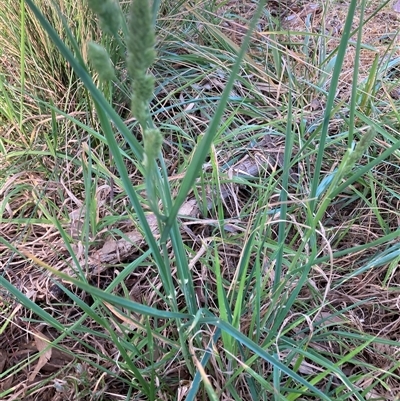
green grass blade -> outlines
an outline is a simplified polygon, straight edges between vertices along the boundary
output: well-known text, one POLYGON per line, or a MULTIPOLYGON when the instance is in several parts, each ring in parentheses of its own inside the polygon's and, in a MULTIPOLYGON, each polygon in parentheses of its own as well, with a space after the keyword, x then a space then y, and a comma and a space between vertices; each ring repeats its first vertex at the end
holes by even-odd
POLYGON ((21 130, 23 129, 24 103, 25 81, 25 68, 26 46, 26 38, 25 7, 25 0, 20 0, 20 27, 21 31, 20 44, 20 60, 21 58, 20 65, 20 86, 21 90, 20 105, 19 122, 19 126, 21 130))
POLYGON ((199 319, 199 322, 205 324, 211 324, 216 326, 230 335, 239 342, 252 351, 259 357, 262 358, 281 371, 286 375, 304 386, 316 395, 320 397, 321 400, 332 401, 329 397, 319 389, 315 387, 302 377, 293 371, 277 359, 275 358, 258 345, 256 344, 243 334, 228 323, 214 317, 205 317, 199 319))
POLYGON ((130 146, 135 155, 139 161, 142 160, 143 154, 143 148, 124 123, 121 118, 105 98, 100 90, 95 85, 86 70, 75 57, 60 38, 54 29, 31 0, 26 0, 27 3, 40 23, 66 60, 68 61, 77 75, 81 80, 99 106, 108 116, 113 122, 119 131, 130 146))
POLYGON ((315 211, 317 189, 319 185, 322 163, 325 152, 325 146, 326 138, 328 133, 329 123, 334 105, 341 70, 345 56, 348 43, 350 38, 351 28, 357 4, 357 0, 351 0, 347 12, 347 16, 337 55, 335 66, 333 72, 328 96, 326 104, 323 122, 319 142, 319 147, 313 173, 310 196, 311 200, 309 205, 311 213, 315 211))
POLYGON ((283 252, 286 238, 287 218, 287 208, 288 192, 289 176, 291 165, 291 161, 293 149, 294 135, 292 131, 292 96, 289 94, 288 107, 288 114, 286 128, 285 142, 284 161, 280 197, 281 204, 280 209, 280 218, 278 236, 278 243, 279 249, 276 258, 276 265, 275 269, 273 291, 277 291, 282 278, 282 274, 283 252))
POLYGON ((110 294, 100 289, 52 268, 31 254, 25 255, 34 262, 40 265, 55 275, 61 278, 67 282, 71 282, 79 288, 102 300, 140 314, 162 318, 181 318, 183 319, 192 317, 191 315, 177 312, 161 311, 124 298, 110 294))
POLYGON ((30 300, 27 296, 22 293, 13 285, 9 282, 2 276, 0 276, 0 286, 2 287, 15 297, 18 301, 20 303, 24 306, 29 310, 33 311, 38 316, 53 327, 63 333, 65 327, 60 323, 52 316, 44 310, 34 302, 30 300))
POLYGON ((197 177, 206 157, 209 152, 210 147, 218 130, 222 116, 225 110, 227 102, 234 84, 236 77, 239 72, 240 68, 248 47, 252 33, 265 5, 266 0, 260 0, 248 30, 236 59, 235 63, 232 67, 231 74, 222 94, 221 99, 206 133, 197 146, 190 164, 180 187, 180 189, 170 212, 161 236, 161 243, 167 240, 169 232, 181 206, 185 200, 197 177))

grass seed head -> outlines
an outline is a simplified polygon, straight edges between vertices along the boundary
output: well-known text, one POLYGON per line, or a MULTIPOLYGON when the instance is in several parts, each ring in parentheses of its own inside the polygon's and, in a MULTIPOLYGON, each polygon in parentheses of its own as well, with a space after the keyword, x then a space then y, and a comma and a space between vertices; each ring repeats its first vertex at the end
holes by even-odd
POLYGON ((153 93, 155 81, 153 76, 146 74, 141 74, 143 75, 137 77, 133 82, 133 91, 138 98, 142 101, 146 103, 150 101, 153 95, 153 93))
POLYGON ((147 158, 151 160, 157 158, 160 150, 161 150, 162 142, 163 140, 162 135, 159 129, 146 129, 144 132, 145 141, 144 142, 144 147, 147 158))
POLYGON ((113 35, 117 35, 121 22, 121 11, 119 5, 113 0, 88 0, 88 7, 99 17, 101 27, 104 31, 113 35))
POLYGON ((88 58, 91 64, 94 69, 98 74, 100 79, 105 82, 110 81, 115 77, 115 71, 108 53, 104 47, 92 41, 88 42, 88 58))
POLYGON ((144 128, 146 120, 146 105, 151 99, 154 88, 154 78, 147 74, 147 70, 155 60, 155 34, 148 0, 132 0, 129 19, 129 34, 127 42, 128 54, 127 63, 128 71, 133 80, 132 88, 133 92, 132 103, 132 112, 144 128))
POLYGON ((128 23, 129 27, 129 34, 127 46, 128 48, 128 67, 130 75, 134 78, 139 74, 146 71, 151 66, 155 59, 155 51, 154 47, 155 43, 155 34, 151 16, 151 12, 148 0, 132 0, 129 19, 128 23))
POLYGON ((350 155, 347 165, 351 169, 359 160, 361 158, 368 148, 373 140, 375 136, 376 132, 374 128, 370 128, 368 131, 361 136, 360 140, 356 146, 354 150, 350 155))
POLYGON ((132 0, 128 24, 129 31, 127 43, 128 54, 127 63, 128 71, 133 80, 132 87, 133 94, 132 99, 132 112, 139 122, 144 132, 144 163, 149 166, 151 161, 157 158, 162 145, 162 135, 158 129, 147 129, 146 124, 149 117, 148 108, 148 104, 153 95, 154 87, 154 78, 147 73, 148 68, 152 65, 155 59, 155 33, 149 4, 149 0, 132 0))
POLYGON ((134 94, 133 93, 131 106, 132 112, 133 114, 138 121, 142 127, 144 127, 146 123, 148 113, 146 103, 141 100, 143 99, 141 99, 134 94))

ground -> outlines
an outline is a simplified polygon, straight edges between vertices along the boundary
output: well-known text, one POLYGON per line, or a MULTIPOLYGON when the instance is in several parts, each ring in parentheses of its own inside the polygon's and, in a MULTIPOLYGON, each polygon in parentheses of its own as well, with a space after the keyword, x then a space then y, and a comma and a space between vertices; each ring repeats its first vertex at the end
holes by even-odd
MULTIPOLYGON (((349 2, 306 2, 300 1, 268 2, 252 36, 250 48, 232 90, 220 130, 197 179, 179 210, 180 234, 196 296, 196 307, 210 310, 223 319, 221 299, 224 292, 233 316, 242 301, 239 330, 331 397, 353 400, 338 377, 349 378, 365 399, 398 400, 400 392, 399 361, 399 280, 398 265, 399 187, 398 151, 394 151, 332 198, 316 228, 316 244, 306 242, 312 171, 318 160, 318 133, 322 131, 336 59, 349 10, 349 2), (289 126, 295 134, 287 177, 288 228, 281 243, 279 223, 289 126), (279 244, 284 244, 282 271, 285 290, 272 291, 279 244), (298 295, 292 309, 278 325, 275 305, 285 305, 298 287, 298 295), (278 347, 279 340, 300 343, 304 353, 292 354, 291 348, 278 347), (305 280, 292 265, 305 266, 312 257, 314 261, 305 280), (257 313, 254 295, 261 284, 264 288, 257 313), (240 275, 243 271, 250 276, 244 292, 240 275), (337 377, 328 361, 342 372, 337 377), (263 326, 256 326, 255 314, 263 326)), ((35 60, 27 57, 26 96, 22 97, 24 114, 19 121, 3 111, 1 187, 0 272, 20 293, 1 287, 0 398, 6 400, 103 400, 152 399, 136 381, 136 367, 146 380, 157 383, 153 399, 184 400, 196 380, 193 373, 210 341, 215 332, 209 323, 202 327, 202 337, 188 336, 189 357, 182 352, 178 330, 167 317, 147 316, 111 302, 55 273, 86 279, 91 286, 161 311, 171 310, 164 283, 153 259, 145 258, 150 245, 102 139, 101 127, 92 104, 85 103, 81 84, 73 82, 70 68, 53 60, 54 72, 43 71, 40 82, 31 80, 35 60), (63 114, 52 115, 51 98, 63 114), (60 326, 51 326, 47 312, 60 326)), ((153 119, 165 132, 163 152, 172 194, 177 195, 198 143, 207 130, 257 5, 250 1, 196 2, 161 8, 157 34, 158 58, 152 70, 157 83, 151 106, 153 119)), ((377 159, 398 142, 399 119, 397 112, 400 97, 398 15, 391 4, 366 3, 362 23, 362 46, 356 46, 362 8, 358 7, 351 27, 355 32, 347 46, 335 93, 334 111, 330 119, 320 177, 330 177, 345 157, 351 123, 356 128, 355 143, 372 127, 377 134, 356 165, 360 169, 377 159), (358 72, 356 102, 352 94, 355 68, 358 72)), ((259 376, 276 378, 282 373, 264 360, 254 363, 251 353, 236 347, 238 364, 225 351, 229 342, 223 335, 214 345, 212 358, 202 379, 209 378, 220 399, 253 399, 249 377, 268 388, 259 376), (246 363, 253 371, 231 376, 230 370, 239 372, 246 363)), ((127 171, 146 213, 147 222, 155 240, 160 238, 158 217, 149 209, 142 174, 121 134, 115 134, 124 153, 127 171)), ((5 51, 0 56, 5 81, 16 97, 3 101, 18 109, 19 56, 5 51)), ((142 139, 130 110, 123 78, 113 91, 115 107, 137 140, 142 139)), ((168 241, 166 246, 173 282, 180 285, 178 250, 168 241)), ((291 393, 291 399, 318 400, 304 389, 302 394, 291 393)), ((178 310, 186 312, 184 292, 178 289, 178 310)), ((119 76, 127 74, 123 64, 115 63, 119 76)), ((212 399, 204 389, 197 399, 212 399)))

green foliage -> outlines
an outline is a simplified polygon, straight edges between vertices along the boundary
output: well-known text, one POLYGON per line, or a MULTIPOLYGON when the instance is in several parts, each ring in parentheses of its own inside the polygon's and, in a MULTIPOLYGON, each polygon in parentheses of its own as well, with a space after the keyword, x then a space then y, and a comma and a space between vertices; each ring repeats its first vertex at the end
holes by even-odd
MULTIPOLYGON (((98 16, 100 30, 73 32, 60 10, 61 27, 49 22, 49 14, 31 0, 25 0, 46 42, 57 49, 55 65, 71 65, 65 111, 58 101, 32 97, 36 105, 52 116, 36 129, 22 123, 27 109, 24 84, 13 92, 5 78, 0 80, 4 116, 21 129, 21 138, 0 137, 8 171, 2 172, 0 219, 12 228, 12 236, 0 235, 1 247, 11 254, 0 285, 28 311, 27 323, 52 327, 56 333, 51 347, 73 343, 80 347, 79 359, 95 371, 126 386, 126 399, 176 399, 175 387, 186 392, 186 399, 285 400, 308 399, 369 400, 369 389, 360 385, 365 378, 374 388, 397 373, 398 361, 387 374, 366 363, 353 374, 343 367, 358 364, 374 344, 399 345, 383 336, 367 333, 348 323, 354 309, 364 307, 364 300, 342 307, 346 300, 330 298, 333 285, 336 298, 347 282, 388 263, 391 270, 383 275, 388 286, 400 256, 397 240, 399 235, 379 208, 378 192, 391 192, 392 199, 399 199, 398 192, 376 178, 375 171, 389 160, 396 160, 400 142, 394 133, 378 121, 378 56, 374 61, 362 91, 358 86, 358 70, 354 72, 351 100, 337 100, 343 62, 355 33, 351 30, 358 3, 350 0, 344 32, 337 48, 325 53, 330 36, 307 27, 301 49, 305 59, 293 66, 293 55, 284 48, 298 46, 265 10, 265 1, 259 2, 239 47, 220 29, 217 5, 212 2, 204 9, 188 7, 184 2, 161 4, 157 47, 164 57, 156 59, 155 11, 160 5, 159 1, 132 0, 129 9, 113 0, 88 0, 87 5, 98 16), (68 300, 64 306, 80 314, 66 317, 55 307, 38 303, 18 289, 7 269, 16 260, 50 278, 68 300), (372 211, 383 234, 356 244, 347 242, 352 220, 331 227, 338 211, 353 208, 349 220, 359 218, 364 207, 372 211), (57 237, 56 257, 44 262, 44 251, 37 255, 39 234, 34 238, 32 250, 23 242, 38 225, 57 237), (123 262, 114 259, 110 268, 100 257, 105 236, 118 255, 128 249, 123 262), (326 99, 325 108, 314 121, 301 102, 317 96, 326 99), (116 91, 126 91, 130 106, 115 104, 116 91), (24 170, 37 172, 32 185, 27 178, 15 184, 24 170), (377 253, 354 262, 349 270, 349 260, 374 248, 377 253), (241 156, 248 162, 256 160, 257 174, 249 174, 241 156), (251 36, 261 16, 266 27, 259 35, 251 36), (86 58, 101 81, 98 87, 86 67, 86 58), (177 10, 178 31, 165 22, 177 10), (338 131, 331 132, 331 120, 343 115, 338 131), (112 357, 100 355, 97 345, 112 349, 112 357), (70 233, 76 214, 79 237, 70 233), (268 42, 250 43, 269 32, 268 42), (359 211, 352 206, 354 201, 364 205, 359 211), (72 93, 81 103, 68 102, 72 93), (262 49, 273 46, 271 53, 261 54, 262 49), (78 177, 76 182, 65 182, 65 177, 78 177), (191 42, 192 37, 200 37, 200 44, 191 42), (198 214, 184 211, 190 205, 198 214), (83 38, 94 38, 84 47, 83 38), (142 292, 133 295, 136 284, 142 292), (279 144, 267 142, 278 137, 279 144), (192 48, 182 52, 182 44, 192 48)), ((33 41, 26 30, 16 42, 25 44, 28 55, 21 55, 21 72, 29 88, 33 65, 28 62, 33 41)), ((353 44, 361 55, 361 33, 353 44)), ((83 11, 79 22, 87 24, 83 11)))

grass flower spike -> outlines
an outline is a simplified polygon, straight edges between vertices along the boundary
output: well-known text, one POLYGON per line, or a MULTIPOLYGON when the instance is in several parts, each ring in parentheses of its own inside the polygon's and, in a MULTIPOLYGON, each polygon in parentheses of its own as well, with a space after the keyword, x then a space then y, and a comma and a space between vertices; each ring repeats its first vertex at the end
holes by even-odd
POLYGON ((374 138, 376 134, 376 132, 374 128, 370 128, 368 131, 361 136, 360 140, 356 146, 355 149, 350 156, 348 164, 349 168, 349 171, 347 171, 349 174, 354 165, 363 155, 370 145, 374 138))
POLYGON ((144 139, 145 157, 144 161, 146 165, 156 158, 161 147, 162 141, 161 132, 157 129, 148 129, 147 125, 149 117, 148 104, 153 94, 154 86, 154 78, 146 72, 155 60, 155 37, 154 28, 152 24, 151 12, 148 0, 133 0, 131 4, 130 17, 128 22, 129 30, 129 35, 127 43, 128 53, 127 65, 129 73, 133 80, 132 87, 132 112, 142 127, 144 139))
POLYGON ((100 24, 103 30, 111 34, 116 36, 121 23, 121 15, 120 8, 117 2, 113 0, 88 0, 88 5, 91 10, 97 15, 100 21, 100 24))
POLYGON ((159 129, 148 129, 144 132, 146 132, 146 139, 144 144, 145 156, 147 159, 154 160, 157 158, 159 150, 160 150, 162 143, 162 138, 163 140, 161 133, 159 129))
POLYGON ((152 24, 151 12, 148 0, 132 0, 129 21, 128 20, 129 28, 128 49, 129 53, 128 66, 129 72, 134 79, 145 73, 147 69, 151 66, 155 59, 155 55, 156 55, 154 47, 155 43, 155 35, 154 28, 152 24))
POLYGON ((115 76, 115 72, 110 57, 108 53, 104 47, 94 42, 90 41, 88 44, 88 58, 94 69, 99 75, 100 80, 107 82, 112 80, 115 76))

